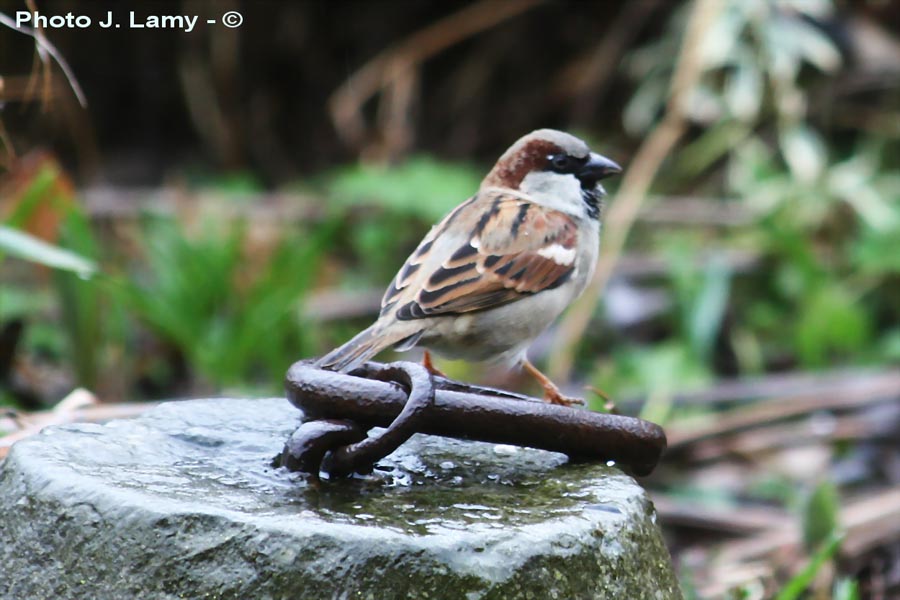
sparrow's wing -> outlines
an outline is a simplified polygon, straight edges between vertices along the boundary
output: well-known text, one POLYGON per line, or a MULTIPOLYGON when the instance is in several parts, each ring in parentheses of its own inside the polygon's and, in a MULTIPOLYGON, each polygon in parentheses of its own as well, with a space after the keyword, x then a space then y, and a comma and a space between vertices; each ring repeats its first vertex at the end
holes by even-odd
POLYGON ((457 208, 433 229, 407 261, 384 296, 382 303, 382 316, 396 309, 396 319, 405 320, 488 309, 512 302, 525 296, 560 286, 572 276, 575 265, 577 242, 577 225, 571 216, 515 196, 495 192, 479 194, 457 208))

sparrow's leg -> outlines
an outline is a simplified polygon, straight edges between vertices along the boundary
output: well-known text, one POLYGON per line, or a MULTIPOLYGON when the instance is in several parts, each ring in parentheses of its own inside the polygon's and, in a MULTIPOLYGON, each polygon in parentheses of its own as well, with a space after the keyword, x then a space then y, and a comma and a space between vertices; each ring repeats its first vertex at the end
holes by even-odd
POLYGON ((537 380, 545 391, 545 398, 549 403, 567 406, 578 405, 584 405, 585 401, 580 398, 569 397, 562 395, 558 387, 545 375, 532 364, 527 358, 523 358, 521 364, 525 370, 537 380))
POLYGON ((432 375, 446 378, 447 377, 444 373, 437 369, 434 365, 429 351, 424 349, 424 353, 422 363, 426 370, 428 370, 432 375))

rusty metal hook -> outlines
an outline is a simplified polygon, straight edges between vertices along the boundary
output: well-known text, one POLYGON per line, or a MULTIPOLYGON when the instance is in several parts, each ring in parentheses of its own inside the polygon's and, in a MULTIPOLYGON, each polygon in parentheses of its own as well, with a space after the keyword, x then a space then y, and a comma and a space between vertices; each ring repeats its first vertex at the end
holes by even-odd
POLYGON ((316 476, 321 468, 331 475, 370 471, 375 462, 394 450, 416 432, 490 442, 512 444, 562 452, 577 460, 612 460, 628 468, 637 475, 650 474, 666 446, 665 434, 659 426, 640 419, 548 404, 527 396, 467 384, 433 376, 417 363, 402 362, 385 365, 370 362, 348 375, 319 369, 305 360, 291 366, 286 381, 288 399, 304 412, 305 422, 290 437, 281 458, 281 465, 316 476), (388 427, 381 435, 369 437, 363 432, 376 426, 388 427))

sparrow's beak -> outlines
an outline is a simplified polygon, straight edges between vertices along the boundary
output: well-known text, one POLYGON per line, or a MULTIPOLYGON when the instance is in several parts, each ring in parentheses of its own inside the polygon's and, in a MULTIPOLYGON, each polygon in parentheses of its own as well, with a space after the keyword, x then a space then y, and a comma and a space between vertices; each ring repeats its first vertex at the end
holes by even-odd
POLYGON ((577 174, 578 178, 583 181, 592 181, 596 182, 610 176, 621 172, 622 168, 615 162, 601 155, 592 152, 589 156, 589 160, 583 165, 577 174))

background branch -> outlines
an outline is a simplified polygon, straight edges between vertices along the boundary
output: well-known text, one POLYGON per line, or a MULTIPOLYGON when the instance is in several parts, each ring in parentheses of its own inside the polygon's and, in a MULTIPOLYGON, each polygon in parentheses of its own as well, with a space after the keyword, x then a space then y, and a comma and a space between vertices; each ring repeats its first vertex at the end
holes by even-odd
MULTIPOLYGON (((418 31, 397 44, 381 52, 346 79, 330 98, 328 104, 332 120, 338 133, 345 142, 353 146, 360 147, 365 143, 367 137, 362 108, 369 100, 380 92, 394 90, 387 97, 388 107, 382 114, 389 115, 406 114, 397 104, 403 101, 406 108, 411 99, 411 90, 414 86, 414 70, 416 66, 445 49, 511 18, 519 15, 539 4, 544 0, 483 0, 466 7, 418 31)), ((390 131, 390 136, 401 139, 405 137, 396 131, 390 131)), ((397 119, 391 119, 389 125, 397 125, 397 119)))
POLYGON ((659 168, 686 131, 688 123, 685 108, 688 95, 703 73, 701 54, 703 33, 709 29, 722 7, 720 0, 697 0, 692 7, 671 86, 670 96, 664 117, 637 151, 634 160, 626 168, 621 187, 604 219, 600 257, 592 281, 582 296, 571 309, 560 325, 555 344, 558 349, 550 358, 550 374, 556 380, 568 380, 571 374, 575 354, 580 339, 588 326, 599 299, 615 267, 630 231, 659 168))

